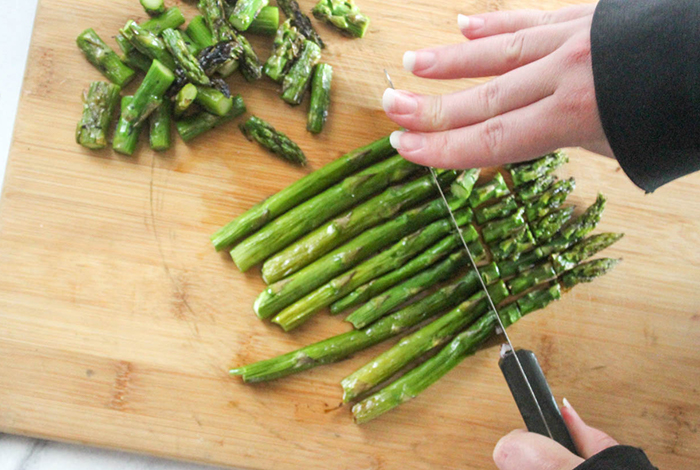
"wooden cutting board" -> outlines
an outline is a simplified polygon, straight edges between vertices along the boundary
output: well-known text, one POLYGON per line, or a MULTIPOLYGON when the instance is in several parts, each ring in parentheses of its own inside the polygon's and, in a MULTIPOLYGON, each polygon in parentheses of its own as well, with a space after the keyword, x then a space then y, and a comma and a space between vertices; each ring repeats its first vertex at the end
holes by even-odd
MULTIPOLYGON (((152 153, 144 143, 134 158, 84 150, 74 143, 74 127, 81 113, 80 94, 90 81, 101 78, 74 46, 76 34, 92 25, 108 42, 128 17, 144 17, 136 0, 42 0, 39 7, 0 211, 0 431, 240 467, 266 469, 492 468, 491 451, 498 438, 522 423, 497 366, 497 347, 491 347, 465 362, 415 400, 363 427, 353 425, 348 407, 340 407, 340 379, 388 346, 378 346, 345 362, 265 385, 247 386, 227 376, 227 367, 273 356, 348 329, 341 319, 321 315, 290 335, 255 318, 250 305, 263 286, 257 270, 241 275, 226 254, 217 254, 208 243, 209 235, 234 216, 306 173, 273 158, 242 137, 234 124, 163 154, 152 153)), ((630 183, 614 161, 572 149, 572 163, 563 171, 579 180, 572 201, 583 208, 602 190, 611 200, 600 230, 625 231, 627 236, 606 255, 624 257, 624 263, 602 281, 578 287, 558 303, 512 327, 514 341, 537 352, 556 396, 567 396, 585 419, 626 443, 642 446, 660 468, 689 468, 700 459, 700 350, 700 175, 687 177, 647 197, 630 183)), ((429 82, 413 78, 400 69, 402 51, 463 40, 456 28, 456 14, 527 7, 555 8, 573 2, 497 0, 363 1, 361 7, 373 20, 364 40, 348 40, 320 25, 329 46, 323 57, 336 68, 329 129, 317 138, 305 132, 306 105, 292 110, 279 100, 275 85, 265 80, 252 86, 235 77, 231 88, 243 95, 250 111, 272 122, 305 149, 313 169, 394 129, 381 110, 380 97, 385 85, 382 69, 388 66, 398 87, 433 93, 459 89, 473 82, 429 82)), ((268 51, 270 40, 255 40, 258 50, 268 51)), ((301 1, 304 11, 312 6, 311 0, 301 1)), ((194 8, 180 5, 191 18, 194 8)))

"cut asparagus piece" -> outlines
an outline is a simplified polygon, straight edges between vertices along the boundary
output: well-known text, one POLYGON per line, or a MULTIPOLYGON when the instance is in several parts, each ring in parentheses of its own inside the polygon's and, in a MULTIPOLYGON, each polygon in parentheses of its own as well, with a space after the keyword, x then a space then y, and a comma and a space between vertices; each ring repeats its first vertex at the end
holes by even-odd
POLYGON ((591 257, 599 252, 615 243, 622 238, 624 234, 620 233, 603 233, 591 236, 581 241, 568 250, 561 253, 556 253, 552 255, 552 262, 557 274, 571 269, 586 259, 591 257))
POLYGON ((277 130, 270 124, 255 116, 251 116, 247 121, 239 126, 242 132, 248 140, 252 141, 254 140, 280 158, 299 166, 306 166, 307 162, 306 157, 301 149, 290 139, 283 133, 277 130))
POLYGON ((188 142, 200 135, 214 128, 232 120, 246 112, 246 108, 242 98, 239 94, 232 97, 233 103, 232 108, 226 116, 217 116, 207 112, 203 111, 197 114, 181 119, 176 122, 176 128, 183 141, 188 142))
POLYGON ((171 7, 161 15, 150 19, 139 25, 144 29, 156 35, 160 35, 167 28, 176 29, 185 23, 185 18, 181 11, 178 7, 171 7))
POLYGON ((536 247, 534 238, 527 224, 516 231, 513 235, 490 246, 493 259, 500 262, 508 259, 517 260, 520 255, 536 247))
MULTIPOLYGON (((129 156, 133 154, 137 145, 142 126, 141 124, 133 125, 124 119, 122 115, 117 124, 113 139, 113 149, 117 152, 129 156)), ((123 96, 121 102, 121 106, 122 110, 128 107, 133 101, 133 96, 123 96)))
POLYGON ((554 184, 547 190, 534 200, 525 203, 525 214, 529 221, 535 221, 562 205, 568 196, 575 188, 575 182, 574 178, 569 178, 571 179, 559 181, 554 184))
POLYGON ((491 181, 475 188, 470 197, 469 203, 472 208, 476 208, 488 200, 503 197, 509 195, 510 191, 507 186, 503 177, 500 173, 497 173, 491 181))
POLYGON ((153 150, 160 151, 164 151, 169 149, 171 145, 172 106, 170 100, 165 100, 151 115, 149 118, 150 126, 150 145, 153 150))
POLYGON ((202 48, 188 35, 186 31, 178 30, 184 42, 187 49, 192 56, 197 60, 197 55, 201 52, 202 48))
POLYGON ((154 59, 149 70, 141 84, 135 93, 133 99, 127 107, 122 109, 122 118, 128 123, 132 125, 137 125, 143 122, 159 104, 165 92, 175 79, 174 74, 159 61, 154 59))
POLYGON ((518 187, 526 183, 540 179, 548 175, 561 166, 568 162, 568 156, 562 151, 556 151, 532 161, 522 163, 508 166, 511 174, 514 186, 518 187))
POLYGON ((236 39, 242 45, 242 54, 240 58, 240 69, 242 74, 247 81, 251 82, 262 78, 262 65, 250 42, 242 35, 237 35, 236 39))
POLYGON ((306 266, 331 250, 367 229, 392 219, 401 211, 437 194, 437 189, 431 175, 426 175, 418 179, 389 188, 382 193, 321 225, 315 230, 270 258, 263 265, 262 274, 266 284, 276 282, 306 266))
POLYGON ((420 207, 407 211, 391 221, 367 231, 345 244, 320 258, 313 263, 289 277, 271 285, 260 294, 255 303, 254 308, 259 318, 266 318, 277 313, 325 283, 371 256, 381 249, 395 242, 401 238, 430 223, 448 215, 442 199, 436 199, 420 207))
POLYGON ((225 11, 223 5, 223 0, 199 0, 198 4, 198 8, 200 12, 205 19, 209 30, 212 34, 214 44, 234 40, 236 36, 235 32, 229 23, 226 18, 225 11))
POLYGON ((405 160, 400 155, 379 163, 348 178, 279 217, 255 234, 243 241, 231 251, 232 258, 240 270, 245 271, 286 247, 295 240, 311 231, 333 216, 364 200, 389 186, 402 180, 419 171, 420 167, 405 160))
POLYGON ((215 42, 212 34, 206 22, 206 20, 203 15, 198 15, 191 20, 186 29, 187 34, 198 47, 200 51, 215 45, 215 42))
POLYGON ((178 117, 182 114, 189 108, 196 98, 198 93, 197 87, 193 83, 188 83, 180 89, 174 99, 174 109, 173 111, 175 116, 178 117))
POLYGON ((561 278, 562 285, 566 288, 571 288, 580 283, 588 283, 605 274, 614 268, 620 261, 619 259, 604 258, 591 261, 578 265, 571 270, 563 274, 561 278))
POLYGON ((309 110, 307 120, 307 130, 316 133, 320 133, 325 125, 328 115, 330 104, 330 94, 333 69, 329 64, 319 63, 314 70, 311 86, 311 94, 309 110))
POLYGON ((136 73, 131 68, 124 64, 117 54, 106 44, 102 40, 92 28, 88 28, 79 35, 77 39, 77 44, 88 60, 92 64, 108 79, 113 83, 123 88, 133 79, 136 73))
POLYGON ((497 240, 501 240, 513 234, 516 230, 525 225, 524 213, 525 209, 521 207, 510 215, 502 219, 491 221, 482 227, 482 234, 485 242, 489 244, 497 240))
POLYGON ((273 358, 230 370, 230 374, 242 376, 244 382, 258 382, 272 380, 313 368, 317 366, 339 361, 357 352, 372 346, 392 337, 402 334, 425 320, 458 304, 480 288, 480 281, 475 271, 471 270, 464 277, 443 287, 430 295, 379 320, 363 330, 353 330, 327 339, 292 352, 273 358))
POLYGON ((172 29, 167 29, 162 32, 162 36, 166 46, 174 58, 176 63, 181 67, 184 72, 186 77, 192 82, 199 85, 207 86, 211 83, 209 78, 199 63, 197 59, 190 51, 180 31, 172 29))
MULTIPOLYGON (((454 309, 415 332, 399 341, 396 345, 375 358, 341 381, 343 389, 343 402, 348 403, 391 377, 404 367, 424 354, 446 343, 473 321, 489 311, 489 306, 484 290, 473 295, 454 309)), ((503 281, 498 281, 487 288, 495 304, 499 303, 508 296, 508 291, 503 281)))
POLYGON ((195 101, 197 103, 205 110, 217 116, 226 116, 233 107, 233 99, 220 91, 212 87, 198 86, 195 101))
POLYGON ((275 6, 264 6, 246 31, 250 33, 268 36, 274 36, 279 26, 279 9, 275 6))
POLYGON ((514 196, 509 196, 496 203, 488 206, 482 206, 475 210, 475 216, 478 223, 482 224, 495 219, 506 217, 516 210, 518 207, 514 196))
POLYGON ((239 68, 240 60, 243 54, 243 48, 239 42, 233 40, 221 42, 206 48, 201 51, 198 57, 198 61, 207 74, 210 75, 217 73, 224 77, 228 77, 239 68))
MULTIPOLYGON (((286 331, 296 328, 321 310, 349 293, 356 288, 374 278, 399 267, 429 246, 452 231, 452 220, 446 218, 432 223, 403 238, 386 250, 362 263, 328 282, 286 308, 276 315, 272 321, 278 324, 286 331)), ((454 213, 459 223, 463 224, 472 218, 471 210, 468 208, 454 213)))
POLYGON ((536 285, 556 278, 556 273, 551 262, 547 262, 535 267, 508 281, 508 288, 512 295, 517 295, 536 285))
POLYGON ((360 12, 359 8, 354 4, 353 0, 320 0, 316 6, 311 10, 315 18, 337 28, 342 33, 352 37, 363 38, 369 26, 370 20, 360 12))
POLYGON ((120 34, 116 34, 115 39, 122 52, 121 60, 133 69, 137 69, 142 71, 147 72, 151 65, 152 59, 138 51, 125 37, 120 34))
POLYGON ((302 50, 297 60, 284 77, 282 83, 282 99, 286 102, 293 105, 297 105, 301 103, 305 94, 311 79, 313 69, 321 57, 321 50, 319 46, 311 41, 305 40, 302 50))
POLYGON ((291 25, 291 21, 289 18, 279 27, 275 35, 271 53, 265 64, 264 69, 265 74, 273 80, 279 83, 297 58, 301 52, 304 42, 304 36, 298 32, 297 28, 291 25))
POLYGON ((340 181, 355 172, 371 165, 375 164, 391 155, 396 154, 387 136, 349 153, 326 165, 320 169, 304 177, 281 191, 255 206, 220 229, 210 238, 215 248, 218 251, 249 235, 267 223, 340 181))
POLYGON ((117 85, 99 81, 91 82, 89 89, 83 93, 83 113, 81 119, 78 123, 76 130, 76 142, 85 147, 91 149, 101 149, 107 147, 107 132, 111 125, 114 112, 120 96, 121 88, 117 85))
POLYGON ((449 188, 452 194, 459 198, 465 199, 469 198, 480 175, 480 169, 469 169, 462 172, 449 188))
POLYGON ((269 1, 267 0, 237 0, 232 12, 229 17, 229 21, 238 31, 246 31, 263 8, 268 5, 269 1))
POLYGON ((313 27, 309 17, 302 12, 298 4, 295 0, 278 0, 278 5, 287 17, 292 20, 292 25, 296 27, 299 32, 307 39, 312 41, 322 48, 326 46, 313 27))
POLYGON ((571 218, 575 207, 570 207, 559 209, 549 213, 539 220, 529 223, 533 234, 538 243, 545 243, 555 235, 571 218))
POLYGON ((166 11, 164 3, 164 0, 139 0, 146 13, 150 16, 155 17, 161 15, 166 11))
POLYGON ((132 20, 128 20, 125 26, 120 30, 120 34, 128 40, 138 51, 152 59, 157 60, 173 72, 176 68, 175 60, 168 50, 163 39, 151 32, 143 28, 132 20))

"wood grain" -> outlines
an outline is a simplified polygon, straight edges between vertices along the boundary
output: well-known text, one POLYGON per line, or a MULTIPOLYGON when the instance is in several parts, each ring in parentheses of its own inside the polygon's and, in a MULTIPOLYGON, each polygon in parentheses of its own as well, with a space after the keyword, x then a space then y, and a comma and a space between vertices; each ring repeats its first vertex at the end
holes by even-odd
MULTIPOLYGON (((227 256, 213 252, 207 237, 232 217, 305 173, 275 159, 244 139, 233 124, 188 146, 179 142, 172 151, 157 155, 143 145, 135 158, 85 151, 74 143, 73 131, 80 114, 80 93, 90 80, 101 78, 73 45, 77 34, 90 25, 112 44, 111 35, 130 17, 144 16, 135 0, 41 0, 0 210, 0 431, 248 468, 265 469, 493 468, 491 450, 501 435, 522 424, 496 364, 497 350, 491 347, 465 362, 414 401, 364 427, 353 425, 348 408, 340 408, 339 380, 383 348, 378 346, 337 366, 320 368, 276 383, 247 386, 226 376, 228 366, 265 358, 347 329, 340 319, 322 315, 290 335, 257 320, 250 308, 263 285, 257 271, 241 275, 227 256)), ((699 423, 700 343, 700 176, 689 176, 646 197, 629 182, 615 162, 572 149, 573 162, 564 170, 580 183, 572 199, 583 208, 602 190, 611 199, 601 230, 625 231, 627 235, 608 255, 626 259, 611 275, 593 285, 581 286, 544 312, 525 319, 513 328, 514 341, 537 352, 557 397, 567 396, 585 419, 626 443, 642 446, 660 468, 689 468, 700 459, 699 423)), ((236 77, 232 88, 243 95, 250 111, 272 121, 305 149, 314 168, 394 129, 380 109, 384 66, 389 68, 398 87, 436 93, 459 89, 472 81, 430 82, 413 78, 399 69, 403 50, 463 40, 456 28, 456 14, 526 7, 554 8, 573 2, 521 0, 363 1, 361 7, 374 21, 365 40, 352 41, 320 27, 330 46, 324 56, 336 68, 331 119, 327 132, 316 138, 305 132, 305 106, 290 111, 267 80, 251 86, 236 77)), ((268 50, 269 40, 256 40, 259 51, 268 50)), ((302 0, 306 11, 313 2, 302 0)))

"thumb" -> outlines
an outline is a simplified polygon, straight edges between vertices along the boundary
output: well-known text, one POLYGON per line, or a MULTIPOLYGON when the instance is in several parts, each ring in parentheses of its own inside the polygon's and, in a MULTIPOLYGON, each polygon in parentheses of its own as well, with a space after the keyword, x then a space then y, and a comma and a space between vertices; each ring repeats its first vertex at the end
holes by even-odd
POLYGON ((494 461, 500 470, 572 470, 583 462, 583 459, 571 453, 564 447, 553 440, 541 435, 520 430, 516 430, 500 439, 495 448, 493 454, 494 461))
POLYGON ((607 448, 617 445, 619 444, 604 432, 589 426, 583 421, 568 401, 569 400, 563 399, 564 406, 561 409, 562 416, 565 422, 578 451, 581 456, 587 459, 607 448))

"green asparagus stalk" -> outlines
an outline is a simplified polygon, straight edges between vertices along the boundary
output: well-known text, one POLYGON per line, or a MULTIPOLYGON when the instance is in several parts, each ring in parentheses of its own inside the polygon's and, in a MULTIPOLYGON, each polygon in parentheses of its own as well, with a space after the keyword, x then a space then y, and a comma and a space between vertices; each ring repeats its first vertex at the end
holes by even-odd
POLYGON ((556 253, 552 255, 552 263, 556 272, 559 273, 572 269, 586 259, 591 257, 599 252, 615 243, 622 238, 624 234, 620 233, 603 233, 591 236, 581 241, 568 250, 561 253, 556 253))
POLYGON ((240 59, 240 70, 246 81, 251 82, 262 78, 262 65, 250 42, 242 35, 237 35, 236 39, 242 45, 242 55, 240 59))
POLYGON ((327 119, 330 105, 330 96, 332 76, 332 66, 324 63, 319 63, 314 70, 311 86, 311 96, 309 110, 307 120, 307 130, 314 133, 321 133, 327 119))
POLYGON ((203 86, 207 86, 211 83, 209 78, 200 65, 196 57, 189 50, 181 32, 173 29, 167 29, 162 32, 162 36, 166 46, 177 64, 182 68, 186 77, 193 83, 203 86))
MULTIPOLYGON (((141 124, 132 125, 132 124, 125 120, 122 114, 117 124, 113 139, 113 149, 117 152, 129 156, 133 154, 137 145, 142 126, 141 124)), ((126 109, 133 101, 133 96, 123 96, 121 102, 121 106, 122 110, 126 109)))
POLYGON ((121 89, 118 85, 97 81, 91 83, 89 89, 83 93, 83 113, 81 119, 78 123, 76 130, 76 142, 85 147, 91 149, 101 149, 107 147, 107 131, 111 124, 115 108, 119 100, 121 89))
POLYGON ((525 214, 529 221, 535 221, 562 205, 568 196, 575 189, 575 182, 574 178, 569 178, 571 179, 559 181, 554 184, 547 190, 534 200, 525 203, 525 214))
POLYGON ((261 262, 290 244, 290 243, 314 229, 331 217, 366 199, 389 186, 402 180, 416 173, 421 167, 404 160, 400 155, 374 165, 346 179, 274 220, 261 230, 240 243, 231 252, 232 258, 240 270, 245 272, 252 266, 261 262))
POLYGON ((517 260, 520 255, 536 247, 535 240, 530 230, 526 224, 516 231, 513 235, 490 246, 493 259, 497 261, 503 261, 508 259, 517 260))
POLYGON ((270 221, 278 217, 294 207, 315 196, 355 172, 378 162, 396 153, 390 144, 388 136, 377 140, 368 145, 357 149, 339 158, 301 179, 247 211, 216 232, 211 238, 214 248, 219 251, 240 239, 249 235, 270 221))
POLYGON ((266 318, 279 312, 312 291, 371 256, 381 249, 428 224, 447 215, 447 211, 441 199, 436 199, 420 207, 405 212, 391 221, 368 230, 347 243, 325 255, 288 278, 268 286, 257 299, 254 306, 256 314, 261 318, 266 318))
POLYGON ((233 99, 220 91, 212 87, 202 86, 198 86, 195 101, 197 103, 206 111, 217 116, 227 116, 233 107, 233 99))
POLYGON ((200 135, 212 129, 228 122, 245 113, 246 108, 242 98, 239 94, 232 97, 233 103, 232 108, 226 116, 217 116, 204 111, 177 121, 176 126, 177 130, 183 141, 188 142, 200 135))
POLYGON ((492 220, 505 217, 509 215, 517 209, 518 207, 514 196, 508 196, 497 203, 487 206, 482 206, 475 210, 475 216, 478 223, 483 224, 492 220))
POLYGON ((283 133, 277 130, 271 125, 265 121, 255 116, 251 116, 247 121, 239 126, 242 132, 248 140, 255 141, 268 150, 282 159, 299 166, 306 166, 307 162, 306 157, 301 149, 290 139, 283 133))
POLYGON ((480 169, 469 169, 462 172, 452 184, 450 190, 454 196, 463 199, 468 199, 473 191, 480 174, 480 169))
POLYGON ((208 75, 217 73, 223 77, 228 77, 239 68, 241 58, 243 54, 243 47, 237 40, 231 40, 218 43, 202 50, 198 56, 199 63, 208 75))
POLYGON ((235 32, 229 23, 226 18, 225 11, 223 5, 223 0, 199 0, 198 5, 198 9, 206 21, 207 26, 211 33, 215 44, 218 43, 234 40, 236 36, 235 32))
POLYGON ((369 26, 370 20, 360 12, 359 8, 354 4, 353 0, 320 0, 318 4, 313 8, 312 12, 315 18, 337 28, 342 33, 355 38, 363 38, 369 26))
MULTIPOLYGON (((561 289, 558 283, 554 283, 530 292, 517 300, 517 304, 521 315, 526 315, 540 309, 541 305, 550 303, 561 298, 561 289)), ((503 325, 507 327, 509 325, 503 325)))
POLYGON ((126 108, 122 108, 122 118, 128 123, 132 125, 136 125, 144 121, 159 104, 165 92, 173 82, 175 78, 174 74, 162 64, 158 60, 154 59, 143 81, 135 93, 132 101, 126 108))
POLYGON ((616 265, 621 261, 618 259, 603 258, 603 259, 594 260, 577 266, 570 271, 563 274, 561 281, 563 286, 566 288, 571 288, 580 283, 587 283, 592 282, 596 278, 607 273, 616 265))
MULTIPOLYGON (((404 367, 424 354, 446 343, 473 321, 489 311, 489 305, 484 291, 475 294, 455 308, 412 334, 403 338, 394 346, 375 358, 353 373, 342 380, 341 385, 343 389, 343 402, 348 403, 391 377, 404 367)), ((500 280, 488 287, 489 293, 495 303, 499 303, 509 295, 504 282, 500 280)))
MULTIPOLYGON (((329 306, 335 301, 343 297, 356 288, 374 278, 399 267, 425 249, 449 233, 453 228, 451 219, 447 218, 435 222, 408 235, 386 250, 333 279, 284 309, 274 317, 272 321, 288 331, 299 326, 324 308, 329 306)), ((459 224, 462 225, 472 218, 472 211, 468 208, 455 213, 459 224)))
POLYGON ((523 203, 531 200, 540 195, 552 186, 557 181, 557 177, 553 175, 548 175, 519 187, 515 193, 518 200, 523 203))
POLYGON ((126 38, 120 34, 116 34, 115 40, 122 51, 121 60, 126 64, 133 69, 137 69, 142 71, 147 72, 151 65, 152 59, 138 51, 126 38))
POLYGON ((297 58, 301 52, 304 42, 304 37, 295 27, 291 25, 291 20, 287 19, 277 30, 274 40, 271 53, 265 64, 264 69, 265 74, 273 80, 279 83, 297 58))
POLYGON ((548 175, 561 166, 568 162, 568 157, 563 151, 556 151, 546 155, 535 160, 514 165, 507 166, 510 170, 514 186, 518 187, 526 183, 540 179, 548 175))
POLYGON ((169 100, 165 100, 151 115, 149 118, 150 128, 150 145, 153 150, 160 151, 168 150, 171 146, 172 105, 169 100))
POLYGON ((534 286, 553 279, 556 278, 557 273, 556 273, 551 262, 546 262, 527 271, 507 282, 508 288, 512 295, 517 295, 525 291, 534 286))
POLYGON ((263 7, 267 6, 269 2, 268 0, 237 0, 233 11, 229 17, 229 21, 238 31, 245 31, 249 28, 253 21, 259 14, 263 7))
POLYGON ((178 28, 185 23, 185 18, 181 11, 178 7, 171 7, 162 14, 156 17, 151 18, 140 25, 143 29, 159 36, 165 29, 174 29, 178 28))
POLYGON ((246 31, 250 33, 268 36, 274 36, 279 26, 279 9, 275 6, 264 6, 246 31))
POLYGON ((145 11, 149 16, 154 17, 161 15, 166 11, 164 3, 164 0, 140 0, 140 2, 145 11))
POLYGON ((536 221, 530 223, 530 226, 535 239, 541 244, 546 242, 550 239, 571 219, 575 208, 572 206, 553 211, 536 221))
POLYGON ((326 48, 321 38, 315 30, 308 16, 302 12, 296 0, 278 0, 278 5, 289 19, 291 19, 292 25, 307 39, 314 42, 321 48, 326 48))
POLYGON ((121 61, 118 55, 106 44, 102 40, 92 28, 88 28, 79 35, 77 39, 77 44, 88 60, 108 79, 113 83, 123 88, 134 78, 135 72, 121 61))
MULTIPOLYGON (((202 48, 188 35, 186 31, 182 30, 178 30, 182 38, 189 53, 197 60, 197 55, 201 52, 202 48)), ((199 66, 199 61, 198 64, 199 66)))
POLYGON ((418 179, 389 188, 382 193, 323 224, 313 231, 267 260, 263 265, 262 270, 263 279, 269 284, 280 280, 288 275, 292 274, 363 231, 393 218, 401 211, 437 194, 437 189, 431 175, 426 175, 418 179))
POLYGON ((201 51, 207 48, 216 45, 212 34, 206 22, 206 19, 201 14, 192 18, 185 31, 188 35, 201 51))
POLYGON ((299 57, 289 71, 284 77, 282 83, 282 99, 286 102, 292 105, 297 105, 301 103, 311 80, 312 72, 315 66, 321 58, 321 48, 312 41, 306 40, 299 57))
POLYGON ((120 34, 128 40, 138 51, 152 59, 159 61, 173 72, 176 68, 175 60, 169 51, 163 39, 151 32, 143 28, 132 20, 128 20, 125 26, 120 30, 120 34))
POLYGON ((510 191, 507 186, 503 177, 500 173, 497 173, 491 181, 475 188, 470 197, 469 203, 472 208, 476 208, 488 200, 503 197, 509 195, 510 191))
POLYGON ((525 209, 521 207, 517 209, 514 213, 502 219, 492 221, 482 226, 482 234, 485 242, 489 244, 495 241, 503 239, 513 234, 516 230, 525 225, 525 221, 524 217, 525 209))
POLYGON ((379 320, 363 330, 353 330, 327 339, 283 355, 230 370, 230 374, 242 376, 244 382, 256 382, 267 381, 283 377, 322 365, 339 361, 357 352, 370 347, 390 338, 401 334, 435 315, 453 307, 477 291, 480 287, 479 277, 475 271, 471 270, 466 275, 418 301, 399 310, 379 320))
POLYGON ((193 83, 188 83, 181 88, 177 94, 174 99, 174 108, 173 112, 176 117, 178 117, 184 113, 192 104, 196 98, 198 93, 197 87, 193 83))

